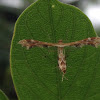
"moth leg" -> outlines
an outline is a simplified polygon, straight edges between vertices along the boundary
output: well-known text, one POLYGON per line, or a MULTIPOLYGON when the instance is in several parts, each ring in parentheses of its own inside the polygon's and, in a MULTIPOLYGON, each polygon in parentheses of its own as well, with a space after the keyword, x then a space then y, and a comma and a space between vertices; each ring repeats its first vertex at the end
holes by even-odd
POLYGON ((64 78, 66 79, 64 80, 68 80, 68 78, 64 76, 65 74, 63 72, 62 77, 62 83, 64 78))
POLYGON ((69 78, 65 77, 65 73, 63 73, 59 67, 60 66, 57 66, 60 72, 61 75, 62 73, 62 81, 63 83, 63 79, 68 80, 68 79, 69 78))

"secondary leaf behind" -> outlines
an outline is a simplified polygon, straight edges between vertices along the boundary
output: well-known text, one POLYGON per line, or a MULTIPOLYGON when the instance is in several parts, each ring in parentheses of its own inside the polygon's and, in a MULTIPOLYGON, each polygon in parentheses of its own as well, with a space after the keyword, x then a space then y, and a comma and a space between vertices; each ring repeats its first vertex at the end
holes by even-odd
POLYGON ((0 90, 0 100, 8 100, 7 96, 3 93, 4 92, 0 90))

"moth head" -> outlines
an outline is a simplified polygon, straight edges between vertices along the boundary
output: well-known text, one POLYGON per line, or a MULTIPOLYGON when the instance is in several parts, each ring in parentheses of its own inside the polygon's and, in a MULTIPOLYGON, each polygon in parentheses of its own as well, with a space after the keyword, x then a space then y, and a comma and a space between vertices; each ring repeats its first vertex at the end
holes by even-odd
POLYGON ((60 40, 59 39, 58 43, 62 43, 64 41, 60 40))

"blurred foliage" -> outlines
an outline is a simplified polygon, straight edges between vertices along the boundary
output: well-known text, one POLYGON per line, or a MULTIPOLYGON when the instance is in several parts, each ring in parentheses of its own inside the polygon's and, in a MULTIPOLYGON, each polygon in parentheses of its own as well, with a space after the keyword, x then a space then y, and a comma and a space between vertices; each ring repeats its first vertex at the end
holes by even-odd
POLYGON ((10 47, 11 39, 12 39, 13 29, 15 22, 16 21, 18 17, 21 12, 21 10, 11 8, 0 6, 0 8, 3 8, 1 9, 0 10, 0 20, 1 18, 0 23, 0 42, 1 40, 0 45, 0 89, 2 89, 10 99, 10 100, 14 100, 16 98, 17 100, 17 97, 15 93, 12 80, 10 72, 9 62, 9 58, 10 54, 9 56, 10 47))
POLYGON ((26 2, 30 4, 38 0, 23 0, 26 2))

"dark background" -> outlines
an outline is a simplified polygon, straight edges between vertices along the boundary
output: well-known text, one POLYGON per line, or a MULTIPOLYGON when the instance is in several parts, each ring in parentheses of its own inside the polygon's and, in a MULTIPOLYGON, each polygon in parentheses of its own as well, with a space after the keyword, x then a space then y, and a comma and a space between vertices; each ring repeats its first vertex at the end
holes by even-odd
MULTIPOLYGON (((24 9, 28 6, 33 2, 37 0, 0 0, 0 89, 4 91, 7 96, 8 96, 10 100, 17 100, 17 98, 14 88, 10 72, 10 65, 9 61, 10 57, 10 46, 13 34, 14 26, 17 19, 24 9)), ((77 6, 79 8, 89 17, 93 24, 94 28, 98 35, 100 34, 100 27, 99 29, 100 25, 100 0, 58 0, 62 2, 71 4, 77 6)))

